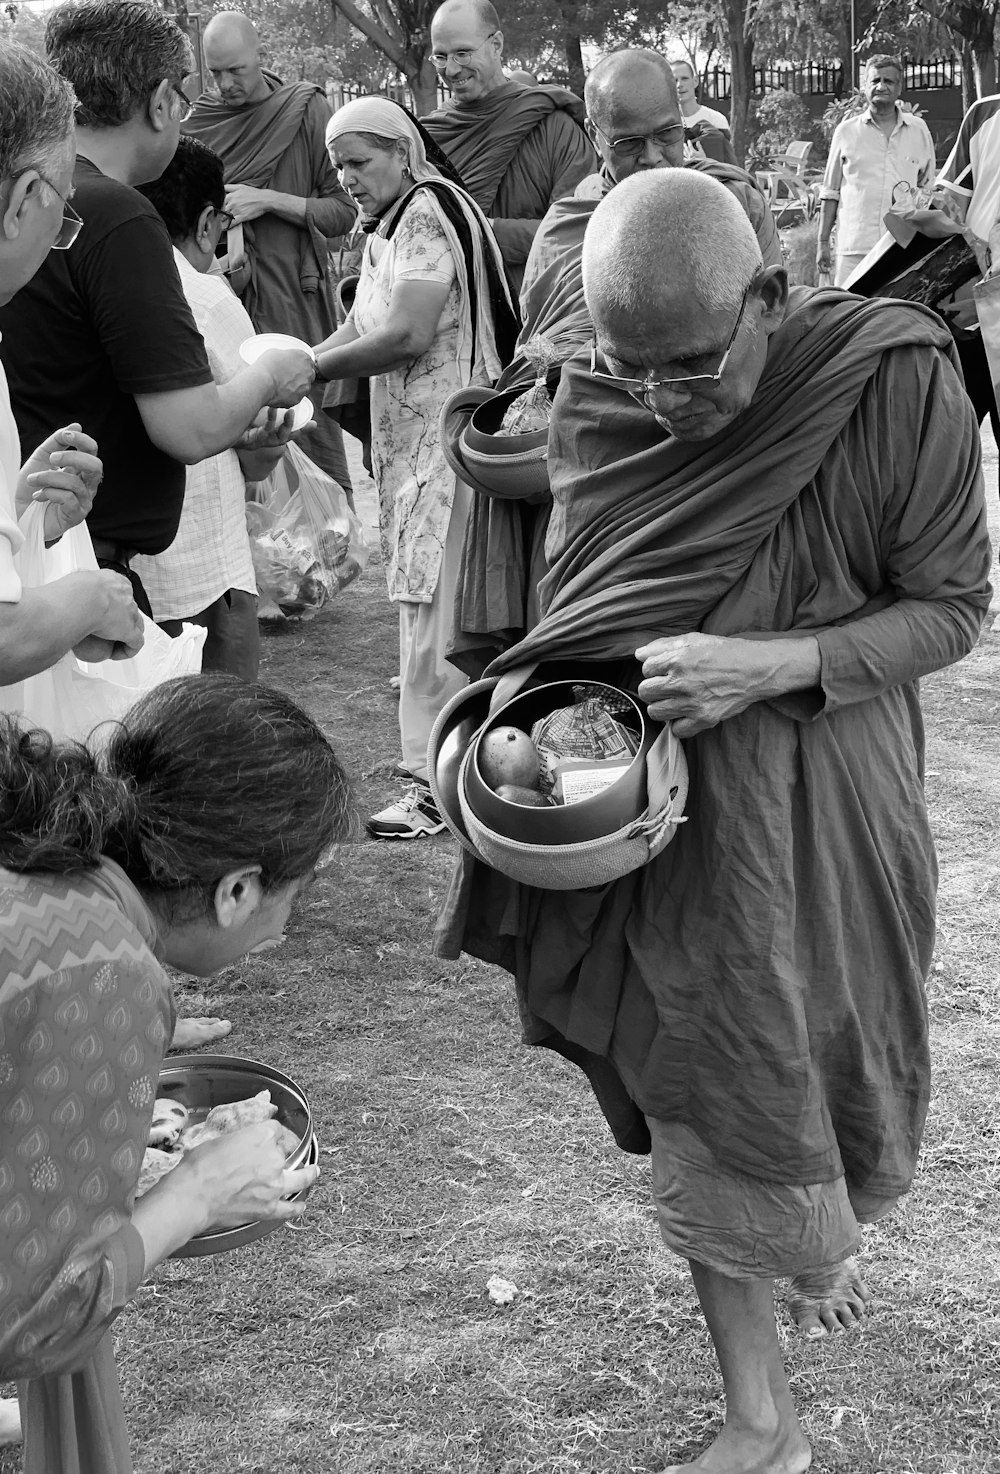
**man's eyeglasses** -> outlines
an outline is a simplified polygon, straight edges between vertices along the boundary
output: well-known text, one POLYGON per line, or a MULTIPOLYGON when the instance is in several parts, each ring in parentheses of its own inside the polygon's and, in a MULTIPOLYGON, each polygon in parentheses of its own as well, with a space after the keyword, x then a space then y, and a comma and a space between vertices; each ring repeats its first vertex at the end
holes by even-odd
POLYGON ((183 89, 177 82, 170 80, 170 85, 175 94, 181 99, 183 105, 180 115, 180 121, 183 122, 189 118, 193 110, 193 106, 183 89))
POLYGON ((216 219, 220 225, 223 232, 227 232, 232 229, 235 222, 232 213, 224 209, 214 209, 216 219))
POLYGON ((682 122, 648 134, 624 136, 616 139, 609 138, 591 118, 594 129, 615 156, 622 158, 638 158, 644 150, 648 141, 665 148, 683 142, 685 129, 682 122))
POLYGON ((445 69, 450 60, 460 67, 466 67, 476 53, 484 47, 498 32, 494 31, 488 34, 480 44, 474 48, 465 48, 447 52, 433 52, 430 59, 435 69, 439 71, 445 69))
POLYGON ((63 215, 59 231, 50 249, 67 250, 78 237, 84 223, 69 201, 48 178, 39 172, 38 177, 63 203, 63 215))
POLYGON ((596 367, 598 350, 596 336, 592 339, 590 369, 592 375, 602 381, 612 383, 617 387, 631 394, 644 397, 658 388, 692 390, 714 387, 720 383, 739 333, 754 282, 746 287, 732 332, 715 372, 682 376, 654 377, 652 373, 641 379, 632 378, 607 372, 596 367))

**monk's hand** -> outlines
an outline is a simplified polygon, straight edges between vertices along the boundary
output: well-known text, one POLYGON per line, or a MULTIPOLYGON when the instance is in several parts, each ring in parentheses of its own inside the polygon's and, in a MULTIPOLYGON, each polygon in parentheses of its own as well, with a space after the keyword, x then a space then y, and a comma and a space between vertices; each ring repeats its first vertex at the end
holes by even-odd
POLYGON ((761 698, 761 654, 766 655, 766 643, 693 633, 654 640, 636 651, 636 657, 642 664, 643 679, 638 687, 639 698, 647 705, 650 716, 659 721, 671 721, 676 735, 683 738, 702 732, 737 714, 761 698))
POLYGON ((233 217, 234 224, 241 224, 250 222, 269 212, 271 205, 270 198, 272 191, 256 188, 246 185, 233 185, 226 192, 224 209, 233 217))

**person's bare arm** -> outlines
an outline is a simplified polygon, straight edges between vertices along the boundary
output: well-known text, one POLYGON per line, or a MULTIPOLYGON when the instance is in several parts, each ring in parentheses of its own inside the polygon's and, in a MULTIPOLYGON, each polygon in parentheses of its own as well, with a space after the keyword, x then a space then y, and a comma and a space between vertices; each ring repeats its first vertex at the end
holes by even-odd
POLYGON ((396 283, 391 294, 388 320, 384 326, 370 333, 358 335, 348 323, 316 350, 320 376, 329 379, 339 379, 383 372, 406 365, 425 352, 433 343, 451 284, 434 281, 404 279, 396 283), (345 335, 348 328, 355 334, 351 339, 345 335))
POLYGON ((88 647, 86 642, 95 638, 106 642, 106 653, 126 657, 133 655, 143 646, 143 627, 129 581, 111 570, 78 571, 41 586, 23 587, 19 603, 0 603, 0 684, 13 684, 51 667, 67 652, 78 647, 84 659, 99 659, 95 646, 88 647))
POLYGON ((273 405, 284 407, 293 406, 307 394, 315 375, 315 365, 310 355, 296 350, 270 350, 222 385, 211 383, 187 389, 134 396, 148 436, 157 447, 183 464, 193 465, 235 445, 263 407, 273 405))

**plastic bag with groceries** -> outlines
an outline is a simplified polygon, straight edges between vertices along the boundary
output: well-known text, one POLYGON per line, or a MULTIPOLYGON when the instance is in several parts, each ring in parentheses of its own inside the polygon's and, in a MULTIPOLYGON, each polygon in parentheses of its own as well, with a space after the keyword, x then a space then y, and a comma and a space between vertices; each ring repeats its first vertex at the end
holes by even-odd
POLYGON ((344 489, 292 442, 283 458, 265 481, 257 483, 245 509, 259 599, 258 617, 265 620, 313 617, 362 573, 369 557, 361 521, 349 506, 344 489))

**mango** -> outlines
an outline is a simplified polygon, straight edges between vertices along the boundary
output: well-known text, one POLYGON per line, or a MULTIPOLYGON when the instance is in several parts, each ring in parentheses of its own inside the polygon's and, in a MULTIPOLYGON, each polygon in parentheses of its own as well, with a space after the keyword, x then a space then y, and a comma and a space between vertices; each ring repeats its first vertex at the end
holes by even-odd
POLYGON ((537 789, 513 784, 506 783, 500 785, 496 790, 497 796, 506 801, 524 806, 541 807, 551 806, 551 800, 537 789))
POLYGON ((540 779, 540 757, 537 749, 528 734, 514 726, 499 726, 485 735, 479 748, 479 765, 484 781, 497 792, 502 784, 537 790, 540 779))

